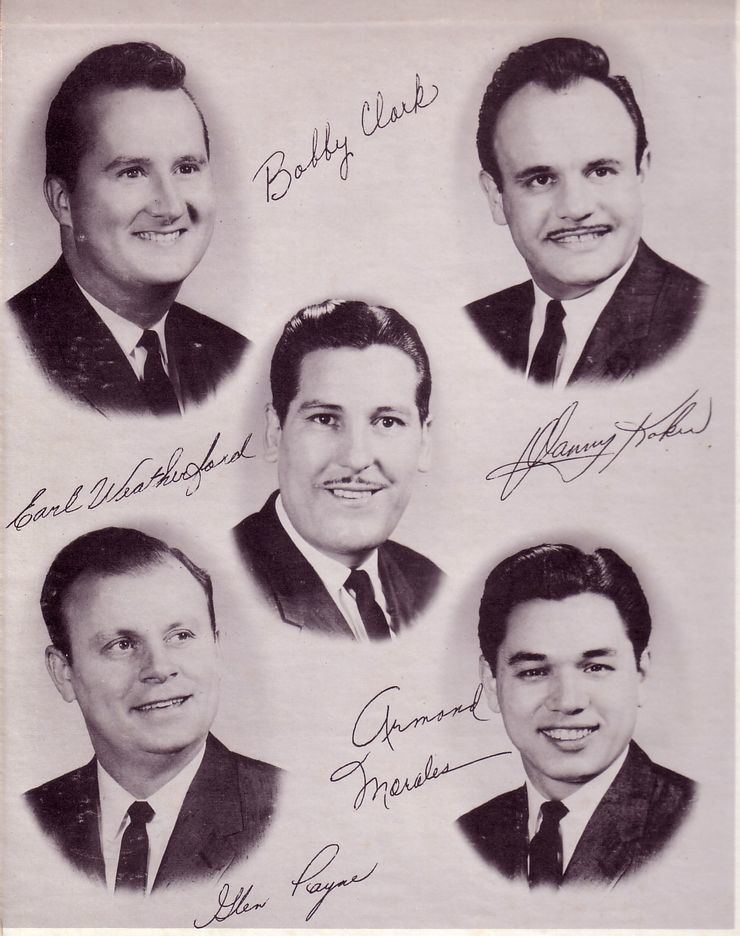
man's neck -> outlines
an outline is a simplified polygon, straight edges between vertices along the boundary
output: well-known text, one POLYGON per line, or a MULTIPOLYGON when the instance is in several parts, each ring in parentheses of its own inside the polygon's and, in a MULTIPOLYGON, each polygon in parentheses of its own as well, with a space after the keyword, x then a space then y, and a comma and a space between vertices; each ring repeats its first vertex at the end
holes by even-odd
POLYGON ((181 284, 139 284, 127 285, 125 289, 109 280, 90 272, 79 260, 75 252, 64 249, 64 257, 75 281, 87 292, 108 309, 143 329, 150 328, 165 315, 176 298, 181 284))
POLYGON ((174 753, 144 755, 138 759, 117 757, 112 752, 96 750, 96 755, 102 767, 117 783, 138 800, 145 800, 154 794, 186 767, 202 748, 205 739, 201 738, 194 744, 174 753))

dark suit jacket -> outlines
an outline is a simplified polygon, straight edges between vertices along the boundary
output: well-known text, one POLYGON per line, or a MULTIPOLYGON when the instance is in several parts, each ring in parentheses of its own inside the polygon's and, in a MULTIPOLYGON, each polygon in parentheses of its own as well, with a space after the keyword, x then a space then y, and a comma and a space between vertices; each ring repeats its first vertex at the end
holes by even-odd
MULTIPOLYGON (((695 783, 683 776, 653 763, 635 742, 631 742, 625 762, 587 824, 564 874, 563 882, 595 883, 613 886, 625 875, 636 871, 663 848, 687 815, 695 793, 695 783)), ((498 796, 464 815, 457 821, 465 835, 481 856, 507 878, 527 878, 528 838, 528 805, 526 786, 498 796)))
MULTIPOLYGON (((706 287, 696 278, 658 256, 641 240, 634 260, 598 319, 568 382, 621 380, 657 363, 686 337, 693 324, 706 287)), ((503 359, 509 367, 524 372, 527 366, 529 335, 534 305, 534 290, 532 282, 528 281, 472 303, 465 308, 483 338, 503 359)))
MULTIPOLYGON (((313 568, 296 547, 280 523, 274 507, 278 492, 274 492, 260 512, 246 518, 233 529, 236 543, 247 569, 267 600, 287 623, 332 635, 352 638, 352 631, 313 568)), ((441 570, 427 558, 411 549, 390 540, 380 546, 378 552, 379 573, 393 630, 397 633, 421 613, 433 596, 443 576, 441 570)))
MULTIPOLYGON (((275 805, 280 771, 274 766, 233 753, 209 733, 203 761, 190 786, 160 865, 153 888, 159 890, 174 884, 221 876, 233 862, 244 859, 255 850, 271 819, 275 805)), ((94 757, 88 764, 26 793, 24 797, 44 832, 52 838, 59 849, 71 864, 91 877, 105 884, 105 869, 98 829, 99 803, 96 761, 94 757)))
MULTIPOLYGON (((136 375, 111 333, 78 288, 64 260, 60 258, 56 265, 42 278, 9 300, 8 305, 15 316, 31 353, 52 384, 70 396, 104 413, 121 412, 150 412, 136 375)), ((174 303, 168 314, 165 329, 168 357, 177 371, 185 406, 202 402, 237 365, 249 342, 234 330, 179 303, 174 303)))

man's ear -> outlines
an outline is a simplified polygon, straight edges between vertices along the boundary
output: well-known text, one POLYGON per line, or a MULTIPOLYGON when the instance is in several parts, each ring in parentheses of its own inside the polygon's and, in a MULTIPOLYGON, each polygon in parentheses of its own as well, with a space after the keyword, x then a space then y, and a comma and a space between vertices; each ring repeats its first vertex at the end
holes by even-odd
POLYGON ((431 464, 431 429, 432 421, 431 417, 427 417, 426 421, 422 424, 421 431, 421 445, 417 465, 419 472, 426 472, 430 470, 431 464))
POLYGON ((508 222, 504 211, 503 200, 503 193, 499 189, 491 175, 483 169, 479 176, 480 183, 488 202, 494 222, 499 225, 507 226, 508 222))
POLYGON ((274 406, 271 403, 266 405, 265 411, 264 456, 267 461, 273 463, 277 462, 279 444, 282 430, 279 418, 274 406))
POLYGON ((482 655, 479 660, 479 673, 485 696, 490 709, 495 713, 500 714, 501 710, 496 689, 496 679, 491 670, 490 665, 482 655))
POLYGON ((638 177, 642 183, 644 182, 648 174, 651 163, 651 154, 649 148, 646 146, 643 152, 637 172, 638 177))
POLYGON ((45 178, 44 185, 44 193, 48 207, 54 216, 56 220, 61 226, 72 227, 72 223, 70 203, 68 188, 66 183, 58 177, 49 175, 45 178))
POLYGON ((70 663, 62 651, 52 645, 46 647, 45 656, 46 666, 53 683, 65 701, 72 702, 77 698, 72 682, 72 671, 70 663))
POLYGON ((642 706, 644 699, 644 691, 645 681, 649 673, 651 664, 651 658, 649 650, 645 649, 642 653, 637 666, 639 680, 638 687, 638 706, 642 706))

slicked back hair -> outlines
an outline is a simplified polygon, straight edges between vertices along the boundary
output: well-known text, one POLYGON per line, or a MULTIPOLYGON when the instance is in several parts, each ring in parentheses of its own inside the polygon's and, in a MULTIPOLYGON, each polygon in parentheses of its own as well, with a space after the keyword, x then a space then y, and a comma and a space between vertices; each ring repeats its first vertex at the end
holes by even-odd
POLYGON ((612 91, 624 105, 635 127, 636 133, 636 167, 639 171, 647 140, 644 120, 629 82, 624 76, 613 76, 609 74, 610 63, 606 52, 600 47, 579 39, 569 38, 551 38, 518 49, 509 55, 496 70, 485 92, 480 109, 476 143, 482 168, 492 176, 499 191, 503 191, 503 181, 494 146, 494 138, 497 120, 504 105, 515 93, 532 82, 554 92, 567 89, 585 78, 596 80, 612 91))
POLYGON ((86 113, 90 98, 97 92, 143 88, 162 91, 182 90, 193 103, 202 123, 206 152, 210 158, 210 141, 204 117, 193 97, 184 85, 186 70, 181 60, 150 42, 129 42, 104 47, 92 52, 81 61, 64 80, 50 106, 46 127, 46 175, 57 177, 64 181, 71 192, 75 187, 80 159, 94 143, 94 133, 86 113))
POLYGON ((209 575, 197 566, 183 553, 163 541, 131 528, 108 527, 79 536, 62 549, 54 559, 43 584, 40 602, 42 614, 53 645, 72 662, 68 624, 64 612, 65 598, 76 581, 84 575, 119 575, 142 571, 161 564, 172 558, 185 567, 203 589, 206 595, 212 630, 215 637, 216 629, 212 582, 209 575))
POLYGON ((428 356, 416 329, 394 309, 352 300, 327 300, 319 304, 306 307, 294 315, 286 325, 273 353, 270 374, 272 402, 281 425, 285 422, 291 401, 296 397, 299 389, 301 364, 304 357, 312 351, 344 348, 363 349, 376 345, 394 347, 408 355, 413 362, 417 372, 416 403, 422 425, 428 419, 431 388, 431 374, 428 356))
POLYGON ((511 612, 519 604, 534 599, 559 600, 585 593, 601 595, 613 601, 620 615, 638 663, 648 643, 651 630, 651 617, 646 597, 632 568, 612 550, 603 548, 588 554, 573 546, 545 544, 525 549, 504 560, 492 570, 486 581, 479 611, 479 637, 481 652, 495 675, 498 651, 505 638, 511 612))

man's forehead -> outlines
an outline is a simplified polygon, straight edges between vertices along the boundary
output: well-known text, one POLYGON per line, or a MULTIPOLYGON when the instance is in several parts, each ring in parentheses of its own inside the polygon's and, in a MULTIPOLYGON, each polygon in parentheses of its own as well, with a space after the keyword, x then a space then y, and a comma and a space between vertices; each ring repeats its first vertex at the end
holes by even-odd
POLYGON ((176 557, 170 555, 131 569, 111 572, 85 571, 73 581, 64 596, 63 607, 65 611, 74 609, 78 614, 104 611, 106 607, 118 607, 134 601, 148 578, 152 587, 163 600, 182 597, 182 593, 192 586, 205 594, 200 584, 176 557))
POLYGON ((90 137, 90 144, 93 148, 101 135, 130 138, 138 142, 152 136, 152 116, 161 131, 161 137, 176 145, 180 141, 171 139, 172 129, 177 129, 178 135, 189 134, 201 147, 205 146, 204 130, 201 118, 194 102, 183 88, 169 89, 153 89, 146 86, 119 88, 105 86, 92 91, 81 104, 79 115, 90 137))
POLYGON ((622 648, 630 643, 624 622, 615 603, 607 596, 591 592, 583 592, 558 600, 535 598, 515 605, 508 615, 505 639, 506 655, 522 651, 543 654, 547 656, 571 656, 579 657, 591 650, 605 647, 622 648))
POLYGON ((631 149, 636 143, 636 128, 624 104, 614 92, 601 82, 587 77, 578 80, 564 88, 555 91, 535 82, 530 82, 513 94, 503 106, 495 125, 493 141, 497 152, 508 153, 514 146, 526 160, 527 154, 538 155, 545 149, 558 153, 558 148, 569 150, 584 149, 592 145, 603 146, 628 145, 631 149))
POLYGON ((310 350, 301 360, 298 377, 298 397, 312 396, 314 389, 338 395, 338 399, 331 401, 340 404, 344 398, 349 401, 359 398, 371 387, 382 390, 386 388, 397 396, 399 392, 409 396, 409 401, 415 405, 415 390, 420 378, 414 360, 402 350, 389 345, 373 344, 361 349, 345 346, 329 349, 310 350))

